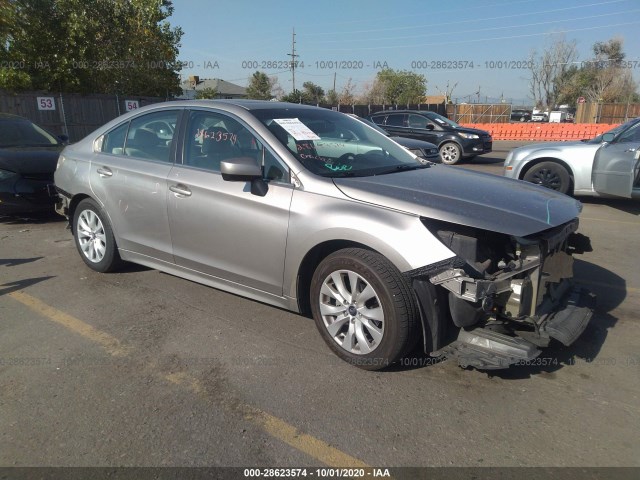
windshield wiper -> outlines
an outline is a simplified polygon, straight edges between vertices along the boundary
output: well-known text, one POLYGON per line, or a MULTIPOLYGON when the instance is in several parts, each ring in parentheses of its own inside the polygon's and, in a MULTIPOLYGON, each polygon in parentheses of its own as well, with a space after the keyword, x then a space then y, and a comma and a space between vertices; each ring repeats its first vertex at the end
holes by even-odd
POLYGON ((399 172, 403 171, 418 170, 416 169, 430 168, 431 164, 401 164, 403 165, 398 165, 382 171, 375 174, 377 175, 381 175, 399 172))

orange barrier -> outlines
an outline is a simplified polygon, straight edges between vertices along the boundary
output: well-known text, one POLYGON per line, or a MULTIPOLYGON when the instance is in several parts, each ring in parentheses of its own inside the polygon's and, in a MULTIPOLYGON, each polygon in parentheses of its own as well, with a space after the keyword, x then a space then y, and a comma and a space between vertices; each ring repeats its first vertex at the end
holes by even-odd
POLYGON ((583 124, 561 123, 509 123, 487 124, 465 124, 464 126, 488 131, 491 133, 494 140, 551 141, 571 141, 592 138, 617 126, 617 124, 583 124))

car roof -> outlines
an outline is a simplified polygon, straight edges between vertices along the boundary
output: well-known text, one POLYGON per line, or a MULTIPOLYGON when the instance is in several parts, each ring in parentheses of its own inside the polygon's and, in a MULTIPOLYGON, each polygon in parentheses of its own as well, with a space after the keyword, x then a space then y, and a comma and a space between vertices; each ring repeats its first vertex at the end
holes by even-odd
POLYGON ((4 113, 0 113, 0 121, 7 121, 11 120, 16 121, 23 121, 30 122, 30 120, 24 117, 12 114, 4 113))

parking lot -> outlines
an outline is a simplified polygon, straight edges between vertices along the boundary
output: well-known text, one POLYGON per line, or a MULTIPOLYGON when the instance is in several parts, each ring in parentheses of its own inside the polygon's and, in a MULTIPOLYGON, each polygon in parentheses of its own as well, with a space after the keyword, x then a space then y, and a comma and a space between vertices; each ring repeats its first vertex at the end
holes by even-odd
MULTIPOLYGON (((83 265, 63 218, 0 218, 0 388, 0 464, 7 466, 342 466, 640 466, 640 350, 640 273, 637 262, 640 233, 640 202, 583 199, 580 232, 590 237, 593 251, 576 256, 576 280, 598 296, 598 309, 584 335, 570 347, 555 345, 542 353, 539 364, 489 372, 462 369, 453 362, 435 362, 417 355, 384 372, 366 372, 340 361, 325 345, 311 319, 136 265, 114 274, 97 274, 83 265)), ((503 159, 516 142, 494 142, 494 152, 455 168, 469 168, 500 175, 503 159)))

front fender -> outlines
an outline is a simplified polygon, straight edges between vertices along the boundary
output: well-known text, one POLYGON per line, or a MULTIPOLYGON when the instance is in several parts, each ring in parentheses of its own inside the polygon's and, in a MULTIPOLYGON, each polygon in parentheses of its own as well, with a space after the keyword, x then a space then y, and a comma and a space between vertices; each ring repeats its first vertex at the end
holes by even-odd
POLYGON ((454 253, 447 248, 426 229, 420 220, 419 216, 349 199, 334 198, 297 190, 293 193, 286 253, 283 292, 291 298, 296 298, 298 271, 307 253, 318 245, 331 241, 342 240, 361 244, 376 251, 386 257, 402 272, 408 271, 454 257, 454 253))

